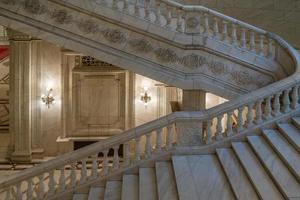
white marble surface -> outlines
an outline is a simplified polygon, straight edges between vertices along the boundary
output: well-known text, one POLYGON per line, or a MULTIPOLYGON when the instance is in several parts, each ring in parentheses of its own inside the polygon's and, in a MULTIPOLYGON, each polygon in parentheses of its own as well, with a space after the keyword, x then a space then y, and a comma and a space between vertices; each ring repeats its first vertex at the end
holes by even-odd
POLYGON ((300 130, 293 125, 288 123, 281 123, 277 125, 280 131, 290 143, 294 145, 294 146, 300 154, 300 130))
POLYGON ((282 200, 284 199, 280 192, 279 192, 272 179, 270 178, 258 159, 255 155, 251 148, 247 143, 240 142, 236 142, 232 144, 234 150, 242 164, 248 175, 255 188, 259 195, 262 199, 271 200, 282 200))
POLYGON ((140 168, 139 171, 139 199, 142 200, 156 200, 158 199, 157 188, 156 178, 155 169, 153 168, 140 168))
POLYGON ((104 200, 121 200, 121 194, 122 186, 122 182, 120 181, 108 181, 106 184, 105 194, 104 196, 104 200))
POLYGON ((139 200, 139 176, 137 175, 123 175, 122 190, 122 200, 139 200))
POLYGON ((176 176, 176 180, 180 189, 178 188, 180 200, 207 199, 230 200, 235 198, 232 192, 220 165, 215 155, 194 155, 192 156, 173 156, 174 169, 176 176), (185 194, 181 194, 182 191, 185 194))
POLYGON ((102 200, 104 197, 105 188, 103 187, 91 187, 88 195, 88 200, 102 200))
POLYGON ((286 162, 287 166, 289 166, 289 167, 296 177, 297 177, 298 181, 300 181, 300 155, 292 145, 282 136, 276 131, 274 130, 265 130, 263 131, 264 135, 267 139, 272 145, 282 159, 282 160, 286 162))
POLYGON ((295 197, 299 197, 300 199, 300 185, 299 183, 293 175, 288 169, 278 156, 275 151, 272 150, 271 146, 267 144, 267 143, 263 138, 262 136, 249 136, 248 139, 253 148, 260 159, 275 181, 279 185, 281 189, 287 197, 291 198, 295 197))
POLYGON ((228 148, 224 149, 217 149, 217 155, 229 181, 237 199, 242 200, 258 200, 259 198, 254 188, 242 166, 234 153, 231 148, 228 148))
POLYGON ((156 162, 156 177, 157 181, 158 197, 159 200, 178 200, 178 195, 176 185, 175 176, 173 170, 172 164, 169 162, 156 162))

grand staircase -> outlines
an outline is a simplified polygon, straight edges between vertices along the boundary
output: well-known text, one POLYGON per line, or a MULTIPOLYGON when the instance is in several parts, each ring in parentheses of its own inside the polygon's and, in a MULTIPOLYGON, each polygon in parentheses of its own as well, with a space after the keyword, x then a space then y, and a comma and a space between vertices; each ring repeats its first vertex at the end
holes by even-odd
POLYGON ((193 112, 176 112, 129 130, 119 135, 66 154, 6 178, 0 182, 0 198, 7 200, 16 199, 167 199, 271 199, 300 199, 299 174, 300 169, 299 146, 299 118, 292 118, 300 115, 299 75, 300 57, 296 50, 278 36, 201 6, 189 6, 170 1, 159 1, 129 2, 125 0, 68 0, 0 0, 0 23, 11 28, 82 53, 174 86, 186 89, 202 89, 230 99, 230 101, 205 111, 193 112), (124 153, 119 154, 121 147, 124 153))
POLYGON ((292 123, 279 123, 277 129, 264 129, 261 134, 257 135, 247 136, 246 141, 232 142, 229 147, 217 148, 212 153, 189 155, 173 155, 170 160, 165 160, 155 161, 147 166, 142 166, 133 172, 125 172, 120 179, 107 180, 106 184, 92 186, 84 193, 74 193, 73 200, 140 200, 152 200, 156 199, 165 200, 193 200, 206 199, 227 200, 232 199, 249 200, 268 199, 272 200, 287 199, 295 200, 300 198, 300 128, 300 117, 292 118, 292 123))

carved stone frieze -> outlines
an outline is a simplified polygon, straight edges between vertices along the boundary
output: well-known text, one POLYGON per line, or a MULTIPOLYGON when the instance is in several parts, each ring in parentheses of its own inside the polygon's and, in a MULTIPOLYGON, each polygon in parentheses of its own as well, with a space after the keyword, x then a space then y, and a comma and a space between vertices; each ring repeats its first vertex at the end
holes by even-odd
POLYGON ((69 24, 71 22, 72 18, 72 16, 68 14, 68 12, 67 11, 63 9, 58 9, 60 10, 55 10, 51 13, 51 17, 56 23, 61 24, 69 24))
POLYGON ((186 22, 187 27, 192 29, 196 28, 199 24, 199 22, 197 18, 195 17, 191 17, 187 19, 186 22))
POLYGON ((137 52, 148 53, 152 51, 153 49, 153 48, 150 42, 144 39, 133 39, 129 41, 129 44, 132 49, 137 52))
POLYGON ((211 61, 208 63, 209 69, 213 74, 218 75, 224 74, 228 73, 228 69, 227 65, 221 62, 212 60, 213 61, 211 61))
POLYGON ((164 63, 177 63, 179 59, 175 51, 172 50, 167 48, 159 48, 154 51, 154 52, 158 60, 164 63))
POLYGON ((202 56, 192 53, 192 54, 184 56, 181 60, 181 64, 183 64, 185 66, 189 68, 198 68, 202 66, 206 63, 207 63, 206 57, 202 56))
POLYGON ((78 28, 84 33, 89 34, 94 34, 98 32, 99 32, 99 28, 95 21, 89 20, 82 20, 77 23, 78 28))
POLYGON ((46 12, 47 11, 46 7, 42 4, 41 4, 39 0, 25 0, 24 5, 24 9, 28 12, 32 14, 39 15, 46 12))
POLYGON ((254 81, 248 72, 240 71, 237 71, 230 73, 232 80, 236 83, 240 85, 246 85, 250 84, 254 81))
POLYGON ((0 2, 6 4, 10 5, 14 5, 15 4, 15 0, 0 0, 0 2))
POLYGON ((105 39, 112 43, 122 43, 126 41, 126 34, 117 29, 111 29, 110 28, 103 30, 102 33, 105 39))

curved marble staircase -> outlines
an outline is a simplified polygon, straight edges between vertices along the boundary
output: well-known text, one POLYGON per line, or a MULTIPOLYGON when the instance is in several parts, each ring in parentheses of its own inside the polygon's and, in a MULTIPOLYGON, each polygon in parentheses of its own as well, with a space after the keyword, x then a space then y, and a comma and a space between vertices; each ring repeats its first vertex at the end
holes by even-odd
POLYGON ((230 146, 221 148, 216 148, 215 151, 208 154, 184 155, 175 155, 169 160, 154 161, 146 166, 142 166, 137 169, 126 172, 118 179, 109 180, 103 185, 100 184, 92 186, 83 193, 75 193, 72 200, 153 200, 157 199, 164 200, 197 200, 201 199, 224 200, 230 200, 235 199, 246 200, 271 199, 269 200, 289 199, 293 200, 300 199, 300 129, 295 127, 300 127, 300 117, 292 118, 293 123, 279 123, 277 129, 264 129, 260 135, 256 135, 248 136, 245 141, 232 142, 230 146))
POLYGON ((297 129, 288 124, 279 124, 279 131, 274 129, 275 123, 285 121, 300 114, 300 97, 299 93, 300 79, 300 57, 296 50, 280 37, 201 6, 186 6, 170 1, 154 1, 155 8, 146 3, 141 5, 138 1, 130 3, 126 1, 75 0, 0 0, 0 23, 6 26, 83 53, 163 82, 185 89, 203 89, 233 99, 225 103, 202 112, 176 112, 127 131, 119 135, 58 157, 0 181, 0 197, 7 200, 16 199, 70 199, 75 192, 74 198, 88 198, 88 193, 101 193, 109 199, 131 198, 144 189, 153 192, 143 192, 142 198, 157 194, 151 199, 236 199, 299 199, 299 133, 297 129), (232 121, 232 115, 237 116, 237 122, 232 121), (118 153, 122 146, 123 156, 118 153), (108 152, 113 152, 112 158, 108 152), (262 74, 267 76, 261 79, 262 74))

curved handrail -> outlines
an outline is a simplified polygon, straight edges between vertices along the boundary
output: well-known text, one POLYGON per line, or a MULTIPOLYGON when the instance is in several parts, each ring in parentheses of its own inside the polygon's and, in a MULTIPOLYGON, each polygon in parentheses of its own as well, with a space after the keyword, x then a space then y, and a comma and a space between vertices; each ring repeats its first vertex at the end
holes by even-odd
MULTIPOLYGON (((300 83, 300 75, 299 73, 300 59, 298 52, 280 37, 276 35, 251 26, 201 6, 192 7, 179 4, 168 0, 167 3, 180 8, 194 11, 198 9, 204 11, 233 22, 266 35, 275 41, 286 51, 292 59, 296 70, 294 74, 284 79, 252 92, 233 100, 227 102, 202 112, 177 112, 147 123, 127 131, 120 135, 112 137, 104 141, 99 142, 73 152, 68 153, 29 169, 23 171, 17 174, 11 176, 4 180, 0 184, 0 188, 7 188, 16 187, 17 191, 23 181, 32 181, 32 177, 38 177, 41 181, 46 173, 50 173, 57 169, 64 170, 64 167, 79 161, 84 164, 81 166, 86 166, 87 158, 93 158, 93 174, 97 171, 98 167, 94 167, 97 162, 97 154, 101 151, 104 155, 104 160, 101 167, 104 172, 108 167, 108 162, 107 157, 108 149, 118 150, 120 144, 126 144, 134 140, 135 146, 134 159, 141 160, 140 137, 146 137, 149 143, 149 135, 155 132, 157 139, 155 148, 161 150, 162 145, 161 136, 161 132, 163 128, 168 128, 166 146, 172 147, 173 143, 172 137, 174 133, 172 127, 175 123, 193 120, 206 125, 202 130, 206 142, 209 143, 216 138, 225 132, 229 136, 233 133, 230 117, 227 117, 227 122, 226 129, 223 133, 224 126, 220 122, 224 116, 230 116, 234 111, 239 111, 239 127, 244 128, 245 121, 248 127, 254 122, 259 124, 261 120, 268 120, 272 112, 275 115, 281 112, 287 112, 291 109, 295 109, 299 102, 299 95, 298 91, 300 83), (246 106, 248 108, 246 120, 240 114, 246 106), (255 107, 256 113, 256 117, 254 120, 252 111, 255 107), (217 124, 213 124, 213 120, 217 120, 217 124), (264 110, 261 109, 264 102, 264 110), (279 101, 282 96, 283 102, 279 101), (273 106, 269 105, 273 102, 273 106)), ((113 168, 119 169, 120 156, 114 152, 113 168)), ((146 141, 145 153, 151 153, 152 147, 146 141), (150 152, 146 152, 150 149, 150 152)), ((129 152, 125 151, 124 162, 131 161, 129 152)), ((83 167, 81 171, 83 177, 85 177, 87 168, 83 167)))

